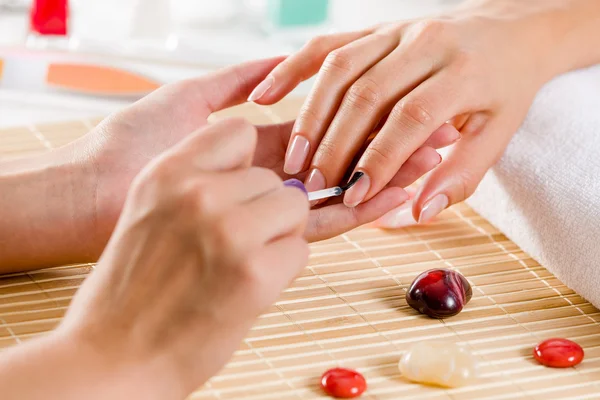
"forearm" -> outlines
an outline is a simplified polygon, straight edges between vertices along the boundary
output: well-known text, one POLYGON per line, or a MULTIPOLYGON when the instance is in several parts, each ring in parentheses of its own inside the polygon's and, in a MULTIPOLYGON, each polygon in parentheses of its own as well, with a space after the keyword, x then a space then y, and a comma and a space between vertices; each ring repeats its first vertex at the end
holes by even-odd
POLYGON ((68 149, 63 149, 31 158, 0 163, 0 273, 4 273, 70 263, 94 261, 98 256, 98 250, 91 247, 89 243, 94 216, 94 191, 93 174, 72 162, 68 149))
POLYGON ((511 24, 511 30, 520 32, 520 39, 528 43, 531 52, 528 56, 535 55, 540 63, 536 67, 543 79, 547 80, 566 72, 600 63, 600 47, 597 42, 600 37, 600 1, 594 0, 468 0, 459 6, 466 11, 467 15, 490 16, 504 20, 507 24, 511 24))
POLYGON ((123 363, 117 360, 111 360, 104 353, 72 338, 53 333, 49 336, 33 340, 0 353, 0 388, 2 388, 2 398, 8 400, 29 400, 53 398, 68 400, 73 399, 129 399, 133 398, 154 399, 176 399, 184 397, 173 383, 172 377, 165 373, 166 369, 159 362, 139 363, 123 363))

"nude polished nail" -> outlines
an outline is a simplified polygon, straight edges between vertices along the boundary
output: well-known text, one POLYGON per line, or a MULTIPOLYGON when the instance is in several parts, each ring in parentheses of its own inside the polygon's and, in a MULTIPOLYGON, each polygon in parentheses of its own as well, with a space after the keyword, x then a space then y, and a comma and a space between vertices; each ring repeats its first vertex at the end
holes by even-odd
POLYGON ((421 211, 419 218, 419 223, 425 223, 430 221, 447 207, 449 203, 449 200, 447 196, 443 194, 438 194, 430 200, 426 202, 421 211))
MULTIPOLYGON (((325 189, 327 184, 326 180, 323 174, 319 170, 315 168, 310 173, 305 183, 305 186, 308 192, 314 192, 320 190, 325 189)), ((316 201, 310 201, 311 207, 316 205, 326 200, 316 200, 316 201)))
POLYGON ((402 205, 387 213, 376 221, 373 226, 386 229, 396 229, 411 226, 417 225, 417 221, 413 218, 412 209, 413 201, 407 201, 402 205))
POLYGON ((274 82, 274 78, 270 76, 264 80, 253 90, 248 98, 248 102, 253 102, 259 99, 265 95, 267 91, 271 88, 274 82))
POLYGON ((302 172, 305 163, 309 153, 310 147, 310 143, 304 136, 296 135, 287 150, 285 158, 284 168, 284 172, 289 175, 294 175, 302 172))
POLYGON ((348 207, 352 208, 357 206, 362 203, 368 192, 370 188, 371 184, 370 178, 365 172, 360 180, 351 188, 345 193, 343 203, 348 207))

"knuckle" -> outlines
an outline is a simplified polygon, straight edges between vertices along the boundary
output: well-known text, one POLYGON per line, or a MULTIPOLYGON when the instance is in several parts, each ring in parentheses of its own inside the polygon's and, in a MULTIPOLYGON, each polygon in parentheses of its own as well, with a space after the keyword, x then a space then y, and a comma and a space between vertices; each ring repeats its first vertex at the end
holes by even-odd
POLYGON ((231 218, 226 216, 222 216, 216 219, 213 224, 211 230, 215 244, 215 248, 219 249, 223 249, 223 251, 232 251, 236 246, 236 233, 235 224, 233 224, 231 218))
POLYGON ((247 136, 251 138, 257 135, 257 131, 255 126, 247 120, 243 118, 239 117, 231 117, 218 122, 214 125, 217 125, 224 130, 226 130, 236 136, 247 136))
POLYGON ((351 107, 371 112, 379 103, 382 96, 382 92, 378 84, 374 80, 362 78, 349 88, 346 98, 351 107))
POLYGON ((250 288, 254 288, 259 289, 264 288, 263 283, 264 278, 262 271, 262 265, 256 261, 256 257, 251 254, 245 257, 244 257, 237 262, 237 267, 240 281, 243 286, 250 288))
POLYGON ((323 52, 327 47, 327 46, 330 41, 328 36, 324 35, 318 35, 309 40, 305 46, 305 49, 319 53, 323 52))
POLYGON ((464 200, 470 197, 474 193, 478 186, 480 181, 479 177, 475 174, 468 170, 463 170, 460 174, 460 178, 462 193, 461 199, 464 200))
POLYGON ((346 74, 350 73, 353 69, 353 58, 351 54, 346 50, 342 48, 333 51, 329 53, 324 62, 322 66, 322 71, 326 73, 342 74, 346 74))
POLYGON ((184 193, 184 197, 186 197, 185 202, 195 202, 195 207, 201 215, 210 215, 213 211, 215 209, 216 203, 215 197, 213 191, 205 185, 198 185, 192 189, 188 190, 184 193))
POLYGON ((325 137, 320 143, 313 159, 313 165, 320 168, 321 173, 328 162, 329 164, 331 161, 336 159, 337 151, 340 145, 336 146, 335 141, 329 138, 325 137))
POLYGON ((172 156, 171 157, 167 157, 155 163, 149 167, 146 173, 141 175, 141 184, 146 184, 146 182, 150 182, 159 189, 167 189, 172 187, 177 182, 176 177, 178 173, 177 159, 172 156))
POLYGON ((310 124, 310 126, 319 126, 323 124, 323 118, 318 112, 313 102, 312 103, 310 97, 302 107, 299 113, 298 118, 299 121, 302 121, 302 124, 310 124))
POLYGON ((415 127, 417 128, 427 126, 433 119, 430 109, 429 102, 423 98, 416 98, 406 99, 401 101, 394 109, 390 115, 390 118, 398 124, 402 126, 415 127))
POLYGON ((417 22, 415 26, 417 31, 419 35, 428 39, 433 39, 438 38, 444 34, 447 29, 447 22, 441 20, 435 19, 429 19, 423 21, 417 22))
POLYGON ((366 149, 363 157, 366 161, 367 159, 370 164, 379 166, 390 165, 391 163, 395 163, 395 154, 393 146, 390 144, 379 143, 378 146, 371 146, 366 149))

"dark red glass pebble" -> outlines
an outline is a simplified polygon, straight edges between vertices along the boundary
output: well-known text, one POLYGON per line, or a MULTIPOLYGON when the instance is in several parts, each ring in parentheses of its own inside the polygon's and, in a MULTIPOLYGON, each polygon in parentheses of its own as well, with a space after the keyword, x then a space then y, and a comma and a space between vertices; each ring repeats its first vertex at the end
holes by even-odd
POLYGON ((367 386, 365 378, 359 373, 353 370, 342 368, 335 368, 327 371, 322 375, 321 382, 322 389, 330 396, 338 398, 354 398, 359 396, 366 390, 367 386))
POLYGON ((584 357, 584 351, 581 346, 574 342, 566 339, 556 338, 552 338, 539 343, 534 349, 533 355, 538 362, 546 366, 556 368, 565 368, 574 366, 580 363, 584 357))
POLYGON ((427 271, 419 275, 412 283, 406 295, 407 303, 413 308, 422 313, 434 318, 444 318, 453 316, 459 313, 472 297, 472 290, 470 285, 466 279, 459 273, 451 270, 443 269, 436 269, 427 271))

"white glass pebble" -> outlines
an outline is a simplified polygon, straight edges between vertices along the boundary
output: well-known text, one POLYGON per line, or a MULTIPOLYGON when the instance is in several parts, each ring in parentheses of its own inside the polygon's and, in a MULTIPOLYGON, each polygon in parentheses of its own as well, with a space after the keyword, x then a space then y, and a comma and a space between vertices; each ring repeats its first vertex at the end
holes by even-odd
POLYGON ((477 370, 477 363, 476 359, 468 349, 464 347, 453 343, 433 342, 419 342, 411 347, 402 357, 399 363, 399 369, 402 375, 408 380, 421 383, 446 387, 455 387, 464 386, 476 378, 477 370))

